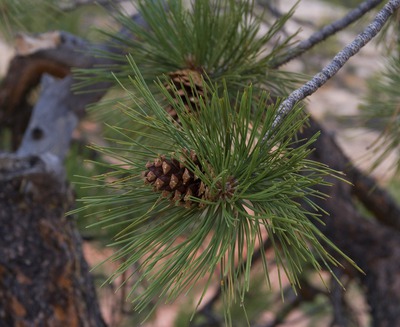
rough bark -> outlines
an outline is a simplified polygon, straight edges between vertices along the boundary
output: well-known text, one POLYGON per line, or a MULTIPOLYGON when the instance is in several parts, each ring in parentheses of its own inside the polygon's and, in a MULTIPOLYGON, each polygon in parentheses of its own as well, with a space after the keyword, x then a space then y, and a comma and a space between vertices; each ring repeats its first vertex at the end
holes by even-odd
MULTIPOLYGON (((360 213, 353 200, 354 186, 332 179, 333 186, 320 188, 331 197, 327 200, 317 200, 318 204, 331 215, 325 218, 326 225, 321 228, 326 235, 342 250, 356 262, 366 275, 359 273, 358 276, 365 289, 373 320, 373 326, 385 327, 400 326, 400 233, 397 229, 381 223, 380 221, 366 218, 360 213)), ((331 135, 323 131, 323 127, 315 121, 311 121, 311 127, 305 130, 302 136, 309 137, 322 129, 322 133, 315 145, 315 149, 311 158, 325 163, 334 169, 346 172, 349 168, 349 161, 337 145, 331 135)), ((349 176, 351 183, 357 176, 359 183, 359 179, 373 181, 369 178, 360 177, 361 172, 354 174, 354 167, 350 167, 349 176)), ((382 202, 381 214, 387 209, 387 203, 382 202)), ((393 204, 393 200, 385 193, 386 198, 390 199, 389 204, 393 204)))
POLYGON ((0 326, 9 326, 94 327, 105 326, 96 298, 96 293, 81 248, 82 241, 72 217, 64 215, 72 207, 74 198, 71 190, 63 179, 58 159, 50 156, 31 156, 22 158, 4 153, 0 158, 0 326))

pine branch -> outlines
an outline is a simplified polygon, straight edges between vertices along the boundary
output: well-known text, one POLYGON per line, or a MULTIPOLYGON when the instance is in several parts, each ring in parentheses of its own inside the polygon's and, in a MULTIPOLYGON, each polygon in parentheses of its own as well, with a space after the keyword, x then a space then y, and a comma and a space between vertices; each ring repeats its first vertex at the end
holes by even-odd
MULTIPOLYGON (((373 21, 368 25, 364 31, 359 34, 354 40, 339 52, 328 65, 327 65, 309 81, 299 88, 294 91, 283 101, 278 110, 273 126, 273 130, 279 125, 287 114, 294 108, 295 104, 304 99, 315 92, 339 71, 350 58, 356 54, 374 37, 378 34, 392 14, 400 7, 400 0, 390 0, 378 13, 373 21)), ((264 138, 264 140, 268 139, 271 133, 267 133, 264 138)))
POLYGON ((156 0, 147 2, 142 0, 138 3, 138 10, 147 24, 146 28, 134 21, 122 11, 116 17, 123 27, 124 33, 105 33, 113 42, 120 55, 104 52, 99 55, 111 58, 115 61, 112 66, 103 66, 87 71, 80 71, 83 85, 97 81, 114 81, 114 77, 109 73, 110 69, 122 84, 129 82, 128 76, 132 72, 124 54, 129 53, 137 64, 146 82, 152 84, 155 78, 180 70, 188 69, 197 71, 219 85, 224 79, 232 95, 249 84, 262 85, 274 96, 287 96, 294 87, 290 86, 300 82, 300 75, 269 68, 273 58, 287 51, 294 35, 283 38, 278 43, 273 45, 277 33, 282 31, 285 23, 293 16, 294 8, 272 23, 267 32, 261 37, 256 37, 263 20, 253 15, 253 2, 226 0, 219 0, 213 4, 209 1, 193 2, 192 10, 186 9, 179 0, 175 2, 156 0), (264 51, 267 44, 271 44, 270 51, 264 51), (126 37, 127 34, 134 34, 137 38, 126 37), (89 73, 92 78, 84 78, 89 73))
MULTIPOLYGON (((303 262, 308 262, 319 272, 322 268, 320 262, 330 271, 329 264, 335 265, 339 263, 320 243, 321 233, 310 220, 319 221, 318 206, 313 205, 312 197, 325 197, 321 192, 313 194, 312 187, 323 182, 326 174, 340 178, 337 173, 316 162, 300 161, 309 156, 309 147, 317 135, 291 153, 292 139, 306 119, 299 107, 291 113, 266 145, 260 138, 271 130, 280 102, 271 104, 265 115, 264 109, 269 101, 267 94, 261 93, 256 102, 252 85, 239 93, 231 89, 225 76, 235 75, 244 80, 243 67, 254 61, 255 70, 251 69, 251 77, 261 68, 264 75, 270 60, 278 51, 264 56, 262 61, 256 61, 260 41, 254 37, 258 28, 257 24, 242 27, 243 18, 250 14, 252 7, 233 8, 230 16, 213 16, 214 9, 205 2, 194 8, 193 25, 184 19, 189 14, 179 6, 169 8, 171 15, 166 15, 159 4, 152 7, 143 1, 140 8, 153 33, 147 34, 124 17, 125 27, 134 34, 144 36, 126 46, 136 49, 128 59, 129 66, 123 73, 129 73, 129 85, 116 74, 118 81, 135 103, 120 107, 130 120, 136 124, 137 135, 118 125, 111 127, 118 136, 114 140, 116 146, 96 147, 99 151, 127 164, 109 166, 111 172, 93 177, 94 185, 99 183, 113 191, 115 195, 82 198, 86 206, 82 210, 97 208, 107 204, 109 210, 101 212, 102 220, 95 225, 121 228, 114 244, 120 248, 109 260, 128 258, 109 278, 110 283, 135 263, 150 282, 149 287, 136 298, 132 299, 136 310, 141 311, 156 297, 160 300, 172 301, 185 289, 190 290, 193 284, 220 266, 221 296, 227 325, 231 324, 231 306, 239 295, 242 302, 249 287, 251 260, 256 257, 256 244, 264 243, 263 229, 267 232, 276 257, 276 264, 289 279, 293 288, 298 284, 303 262), (205 81, 189 83, 190 90, 182 90, 186 99, 190 99, 192 94, 204 94, 204 100, 188 105, 177 85, 161 81, 150 89, 146 81, 150 77, 154 79, 154 66, 160 69, 160 63, 171 62, 161 72, 173 72, 188 66, 193 72, 205 71, 223 85, 205 85, 205 81), (180 124, 172 123, 165 106, 173 106, 180 124), (310 211, 303 211, 298 204, 303 196, 310 207, 310 211), (247 48, 241 53, 232 45, 232 40, 247 48), (226 28, 231 26, 230 41, 225 47, 226 28), (199 32, 195 42, 182 44, 182 40, 191 39, 199 32), (173 242, 182 235, 185 240, 177 245, 173 242), (210 241, 204 250, 202 246, 210 234, 210 241), (177 30, 186 32, 185 37, 175 34, 177 30), (211 46, 204 42, 208 40, 212 31, 211 46), (135 199, 143 203, 139 211, 135 199), (245 254, 240 252, 245 247, 250 250, 245 254), (111 184, 108 180, 111 176, 116 178, 111 184), (244 262, 237 267, 234 262, 244 262)), ((290 16, 292 11, 274 25, 261 41, 268 41, 290 16)), ((266 282, 269 287, 269 271, 264 251, 260 251, 266 282)), ((325 244, 354 264, 328 240, 324 239, 325 244)), ((138 288, 139 282, 132 287, 132 293, 138 288)), ((232 0, 220 4, 233 5, 232 0)), ((278 47, 283 51, 287 42, 278 47)), ((118 37, 116 42, 127 43, 118 37)))
POLYGON ((277 68, 286 63, 303 54, 319 43, 350 25, 381 3, 382 3, 382 0, 367 0, 362 3, 356 8, 351 11, 344 17, 324 27, 313 34, 307 39, 300 42, 296 47, 289 51, 286 55, 278 57, 272 63, 272 67, 277 68))

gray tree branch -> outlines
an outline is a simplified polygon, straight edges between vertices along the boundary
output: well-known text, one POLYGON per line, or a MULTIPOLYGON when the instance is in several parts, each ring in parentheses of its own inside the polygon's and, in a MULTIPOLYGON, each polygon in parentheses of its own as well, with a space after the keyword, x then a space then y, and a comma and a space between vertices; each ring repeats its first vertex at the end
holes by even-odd
MULTIPOLYGON (((378 34, 392 14, 400 7, 400 0, 390 0, 378 13, 373 21, 349 44, 338 53, 328 65, 327 65, 309 81, 299 88, 294 91, 283 101, 278 110, 273 125, 273 129, 279 126, 284 117, 292 110, 297 103, 315 92, 339 71, 350 58, 356 54, 374 37, 378 34)), ((264 141, 268 139, 271 133, 267 133, 264 137, 264 141)))
POLYGON ((362 3, 356 8, 350 11, 347 15, 340 19, 330 24, 323 27, 313 34, 307 39, 302 41, 285 55, 277 58, 273 61, 271 65, 273 68, 277 68, 286 63, 301 55, 319 43, 338 32, 344 29, 356 21, 368 12, 384 1, 382 0, 367 0, 362 3))

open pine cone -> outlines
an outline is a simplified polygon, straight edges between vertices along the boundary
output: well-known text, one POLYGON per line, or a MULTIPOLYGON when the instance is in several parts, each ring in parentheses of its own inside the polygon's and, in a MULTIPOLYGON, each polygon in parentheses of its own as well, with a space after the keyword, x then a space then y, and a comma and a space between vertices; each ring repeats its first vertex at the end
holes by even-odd
MULTIPOLYGON (((202 181, 189 170, 185 165, 185 158, 180 161, 174 158, 168 159, 163 155, 153 161, 146 164, 147 171, 144 172, 145 183, 152 184, 154 187, 154 191, 161 191, 163 196, 180 205, 190 208, 193 204, 189 197, 205 198, 207 193, 207 188, 202 181)), ((192 151, 190 154, 191 159, 201 170, 196 154, 192 151)))
MULTIPOLYGON (((181 205, 190 208, 196 204, 200 207, 204 207, 204 203, 191 201, 189 197, 195 197, 199 199, 214 201, 219 198, 226 199, 232 197, 236 189, 237 183, 233 177, 229 177, 225 184, 218 181, 215 184, 213 192, 211 192, 210 188, 206 185, 192 172, 187 167, 187 161, 184 157, 179 160, 174 158, 168 159, 164 154, 152 162, 149 161, 146 165, 147 170, 143 172, 144 179, 145 183, 153 185, 153 190, 162 192, 162 196, 173 202, 177 205, 181 205)), ((194 151, 190 151, 190 160, 203 172, 202 168, 194 151)), ((209 166, 211 172, 212 170, 209 166)))

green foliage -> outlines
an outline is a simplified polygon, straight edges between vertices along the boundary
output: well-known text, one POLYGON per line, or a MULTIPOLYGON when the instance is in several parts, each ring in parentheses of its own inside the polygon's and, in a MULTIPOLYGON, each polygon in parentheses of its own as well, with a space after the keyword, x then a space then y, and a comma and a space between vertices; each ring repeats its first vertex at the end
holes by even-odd
POLYGON ((92 20, 94 15, 102 15, 102 10, 100 6, 91 5, 90 8, 84 6, 71 11, 65 11, 59 1, 55 0, 37 0, 33 1, 15 0, 0 0, 0 31, 8 38, 15 38, 15 32, 38 33, 47 32, 51 30, 64 30, 79 35, 88 35, 84 20, 87 20, 87 15, 90 11, 91 18, 92 20))
MULTIPOLYGON (((68 180, 75 186, 75 195, 77 199, 84 197, 92 196, 100 194, 99 189, 93 187, 87 188, 79 186, 83 176, 90 176, 100 174, 106 172, 106 168, 102 167, 101 165, 90 162, 89 158, 100 160, 98 153, 86 147, 85 145, 73 142, 69 153, 66 159, 65 164, 68 180)), ((89 229, 85 227, 100 220, 98 216, 99 207, 93 212, 87 211, 84 219, 79 214, 77 221, 78 226, 83 236, 89 238, 95 237, 97 241, 101 241, 104 243, 108 243, 110 238, 117 232, 115 231, 109 231, 89 229)), ((107 194, 106 190, 103 194, 107 194)), ((105 206, 103 209, 107 209, 105 206)))
POLYGON ((31 29, 37 27, 41 30, 47 31, 48 26, 47 24, 51 21, 56 22, 56 17, 61 15, 61 11, 56 7, 53 1, 44 0, 34 1, 4 0, 0 0, 0 16, 1 28, 9 33, 14 33, 15 29, 28 32, 31 29), (37 19, 37 17, 41 17, 41 19, 37 19))
MULTIPOLYGON (((192 69, 206 75, 214 82, 219 83, 223 79, 232 93, 250 83, 262 85, 273 95, 284 95, 290 86, 299 80, 299 75, 288 73, 269 68, 270 63, 273 58, 285 52, 293 36, 287 37, 278 42, 279 32, 293 13, 293 10, 279 18, 264 35, 259 35, 261 20, 253 16, 253 1, 220 0, 214 1, 194 1, 191 10, 185 8, 181 0, 166 0, 168 10, 164 10, 162 1, 149 1, 139 0, 137 6, 138 10, 143 16, 146 26, 133 20, 131 16, 121 12, 115 17, 123 27, 123 32, 105 34, 114 41, 114 46, 122 49, 121 53, 129 53, 137 64, 146 82, 150 83, 164 74, 182 69, 192 69)), ((111 57, 119 64, 88 71, 80 70, 76 72, 83 79, 81 86, 100 80, 113 80, 110 71, 125 84, 130 73, 130 68, 124 55, 119 55, 112 52, 104 52, 99 55, 111 57), (88 72, 92 78, 87 80, 88 72), (98 76, 93 79, 93 74, 98 76)))
POLYGON ((389 183, 388 188, 391 193, 391 194, 396 200, 396 201, 400 202, 400 176, 395 176, 395 177, 391 179, 389 183))
MULTIPOLYGON (((116 126, 110 127, 121 136, 108 147, 95 147, 102 153, 114 159, 115 164, 107 164, 108 173, 94 177, 96 189, 100 180, 102 187, 114 191, 108 195, 82 198, 88 209, 107 206, 98 225, 110 227, 118 226, 120 230, 113 245, 119 248, 110 260, 125 259, 109 280, 117 278, 133 265, 138 265, 141 276, 132 291, 145 279, 149 285, 144 292, 133 299, 136 310, 142 310, 157 297, 158 302, 174 300, 179 294, 186 293, 202 278, 210 280, 214 271, 219 268, 227 323, 230 324, 230 306, 236 301, 243 303, 250 281, 251 257, 257 246, 265 240, 265 231, 272 242, 279 270, 286 275, 294 288, 300 287, 298 278, 304 263, 310 264, 319 272, 322 268, 319 261, 330 271, 329 265, 338 263, 326 250, 320 240, 342 254, 317 228, 320 209, 311 199, 325 196, 312 187, 318 184, 325 184, 324 176, 337 174, 324 165, 307 159, 316 136, 309 140, 295 141, 295 136, 306 120, 301 107, 294 109, 276 130, 272 128, 279 102, 272 104, 266 93, 262 93, 256 103, 253 96, 253 87, 249 86, 237 95, 235 102, 226 85, 218 89, 210 84, 195 113, 187 109, 182 100, 177 102, 160 81, 154 85, 176 109, 181 125, 172 120, 145 82, 131 57, 131 84, 125 87, 135 106, 128 107, 121 104, 121 109, 130 119, 134 130, 116 126), (195 206, 184 208, 166 199, 143 181, 146 162, 165 154, 178 160, 184 157, 190 169, 215 196, 205 199, 190 197, 195 206), (187 154, 187 150, 194 151, 204 169, 200 169, 187 154), (305 201, 313 211, 308 211, 299 204, 305 201), (233 190, 226 190, 231 179, 235 181, 233 190), (261 137, 267 133, 271 136, 264 142, 261 137), (237 262, 243 262, 239 269, 235 268, 237 262)), ((262 260, 266 284, 270 285, 267 261, 263 252, 262 260)))
POLYGON ((10 151, 11 138, 11 134, 9 130, 4 128, 0 131, 0 147, 1 151, 10 151))
MULTIPOLYGON (((400 100, 399 88, 400 78, 400 63, 397 56, 393 56, 388 60, 384 71, 368 81, 369 89, 365 100, 365 104, 360 107, 361 111, 361 118, 364 124, 369 128, 380 131, 380 137, 371 146, 371 152, 380 154, 371 167, 374 169, 392 154, 393 152, 398 153, 400 144, 400 112, 399 108, 400 100)), ((398 158, 395 164, 398 171, 400 168, 400 161, 398 158)))

